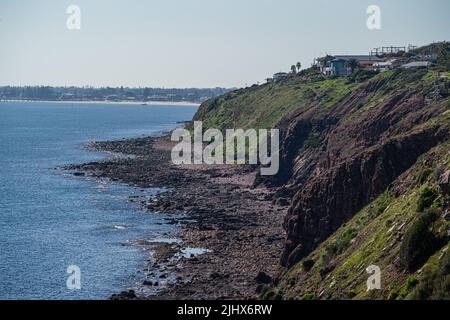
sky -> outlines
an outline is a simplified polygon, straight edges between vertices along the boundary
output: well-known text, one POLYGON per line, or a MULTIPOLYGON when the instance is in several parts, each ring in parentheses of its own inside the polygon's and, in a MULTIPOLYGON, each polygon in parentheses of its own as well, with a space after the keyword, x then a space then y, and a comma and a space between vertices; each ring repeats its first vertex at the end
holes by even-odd
POLYGON ((102 86, 157 87, 240 87, 260 82, 278 71, 288 71, 291 65, 299 61, 308 68, 315 57, 330 54, 367 54, 373 47, 390 46, 424 45, 436 41, 450 40, 450 0, 217 0, 0 0, 0 85, 102 86), (368 30, 366 23, 369 16, 366 11, 369 5, 377 5, 381 10, 381 30, 368 30), (66 24, 69 15, 66 11, 69 5, 77 5, 81 11, 81 29, 69 30, 66 24))

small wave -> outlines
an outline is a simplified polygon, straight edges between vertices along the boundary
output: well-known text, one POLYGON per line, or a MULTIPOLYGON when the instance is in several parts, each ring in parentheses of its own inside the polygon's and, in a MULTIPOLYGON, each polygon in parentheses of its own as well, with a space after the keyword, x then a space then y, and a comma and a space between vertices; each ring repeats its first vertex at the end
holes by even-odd
POLYGON ((182 249, 181 250, 179 254, 179 255, 185 258, 188 258, 197 257, 197 256, 212 252, 213 251, 205 248, 195 248, 187 247, 182 249))

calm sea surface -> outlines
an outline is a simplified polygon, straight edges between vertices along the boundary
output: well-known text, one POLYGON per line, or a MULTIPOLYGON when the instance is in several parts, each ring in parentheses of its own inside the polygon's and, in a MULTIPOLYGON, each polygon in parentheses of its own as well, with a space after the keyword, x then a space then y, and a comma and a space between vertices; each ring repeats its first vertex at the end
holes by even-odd
POLYGON ((76 164, 104 158, 108 155, 84 150, 81 146, 85 143, 96 140, 107 140, 155 134, 175 127, 178 121, 190 121, 197 108, 189 106, 177 106, 102 104, 16 103, 0 102, 0 299, 103 299, 114 293, 130 288, 142 280, 139 272, 148 256, 143 249, 129 244, 130 240, 157 238, 174 227, 164 224, 165 216, 142 213, 138 207, 126 201, 128 195, 150 196, 158 190, 143 190, 93 179, 71 177, 54 168, 68 164, 76 164), (71 264, 81 268, 81 290, 68 290, 66 284, 68 276, 67 269, 71 264))

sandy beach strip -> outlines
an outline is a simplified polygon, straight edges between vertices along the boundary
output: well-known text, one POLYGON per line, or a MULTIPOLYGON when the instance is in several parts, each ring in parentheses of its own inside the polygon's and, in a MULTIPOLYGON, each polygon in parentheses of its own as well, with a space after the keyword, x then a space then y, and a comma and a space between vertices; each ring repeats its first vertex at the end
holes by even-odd
POLYGON ((73 104, 100 104, 123 105, 146 105, 150 106, 154 105, 163 106, 192 106, 196 107, 200 106, 200 103, 192 102, 177 101, 173 102, 169 101, 112 101, 104 100, 106 101, 88 100, 70 101, 64 100, 66 101, 46 100, 17 100, 11 99, 13 100, 4 100, 0 101, 1 102, 26 103, 50 103, 73 104))

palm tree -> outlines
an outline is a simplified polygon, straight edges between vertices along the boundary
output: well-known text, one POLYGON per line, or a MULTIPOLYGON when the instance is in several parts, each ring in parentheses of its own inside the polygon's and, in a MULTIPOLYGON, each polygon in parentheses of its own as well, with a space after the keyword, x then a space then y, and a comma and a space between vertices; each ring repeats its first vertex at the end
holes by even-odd
POLYGON ((358 67, 358 63, 357 60, 353 59, 349 59, 351 60, 346 61, 345 65, 346 67, 347 68, 351 70, 351 72, 352 74, 357 67, 358 67))
POLYGON ((296 72, 297 70, 295 65, 292 65, 291 68, 292 75, 293 73, 294 75, 298 72, 296 72))
POLYGON ((297 72, 300 72, 301 67, 301 63, 299 62, 298 61, 296 65, 297 69, 297 72))

